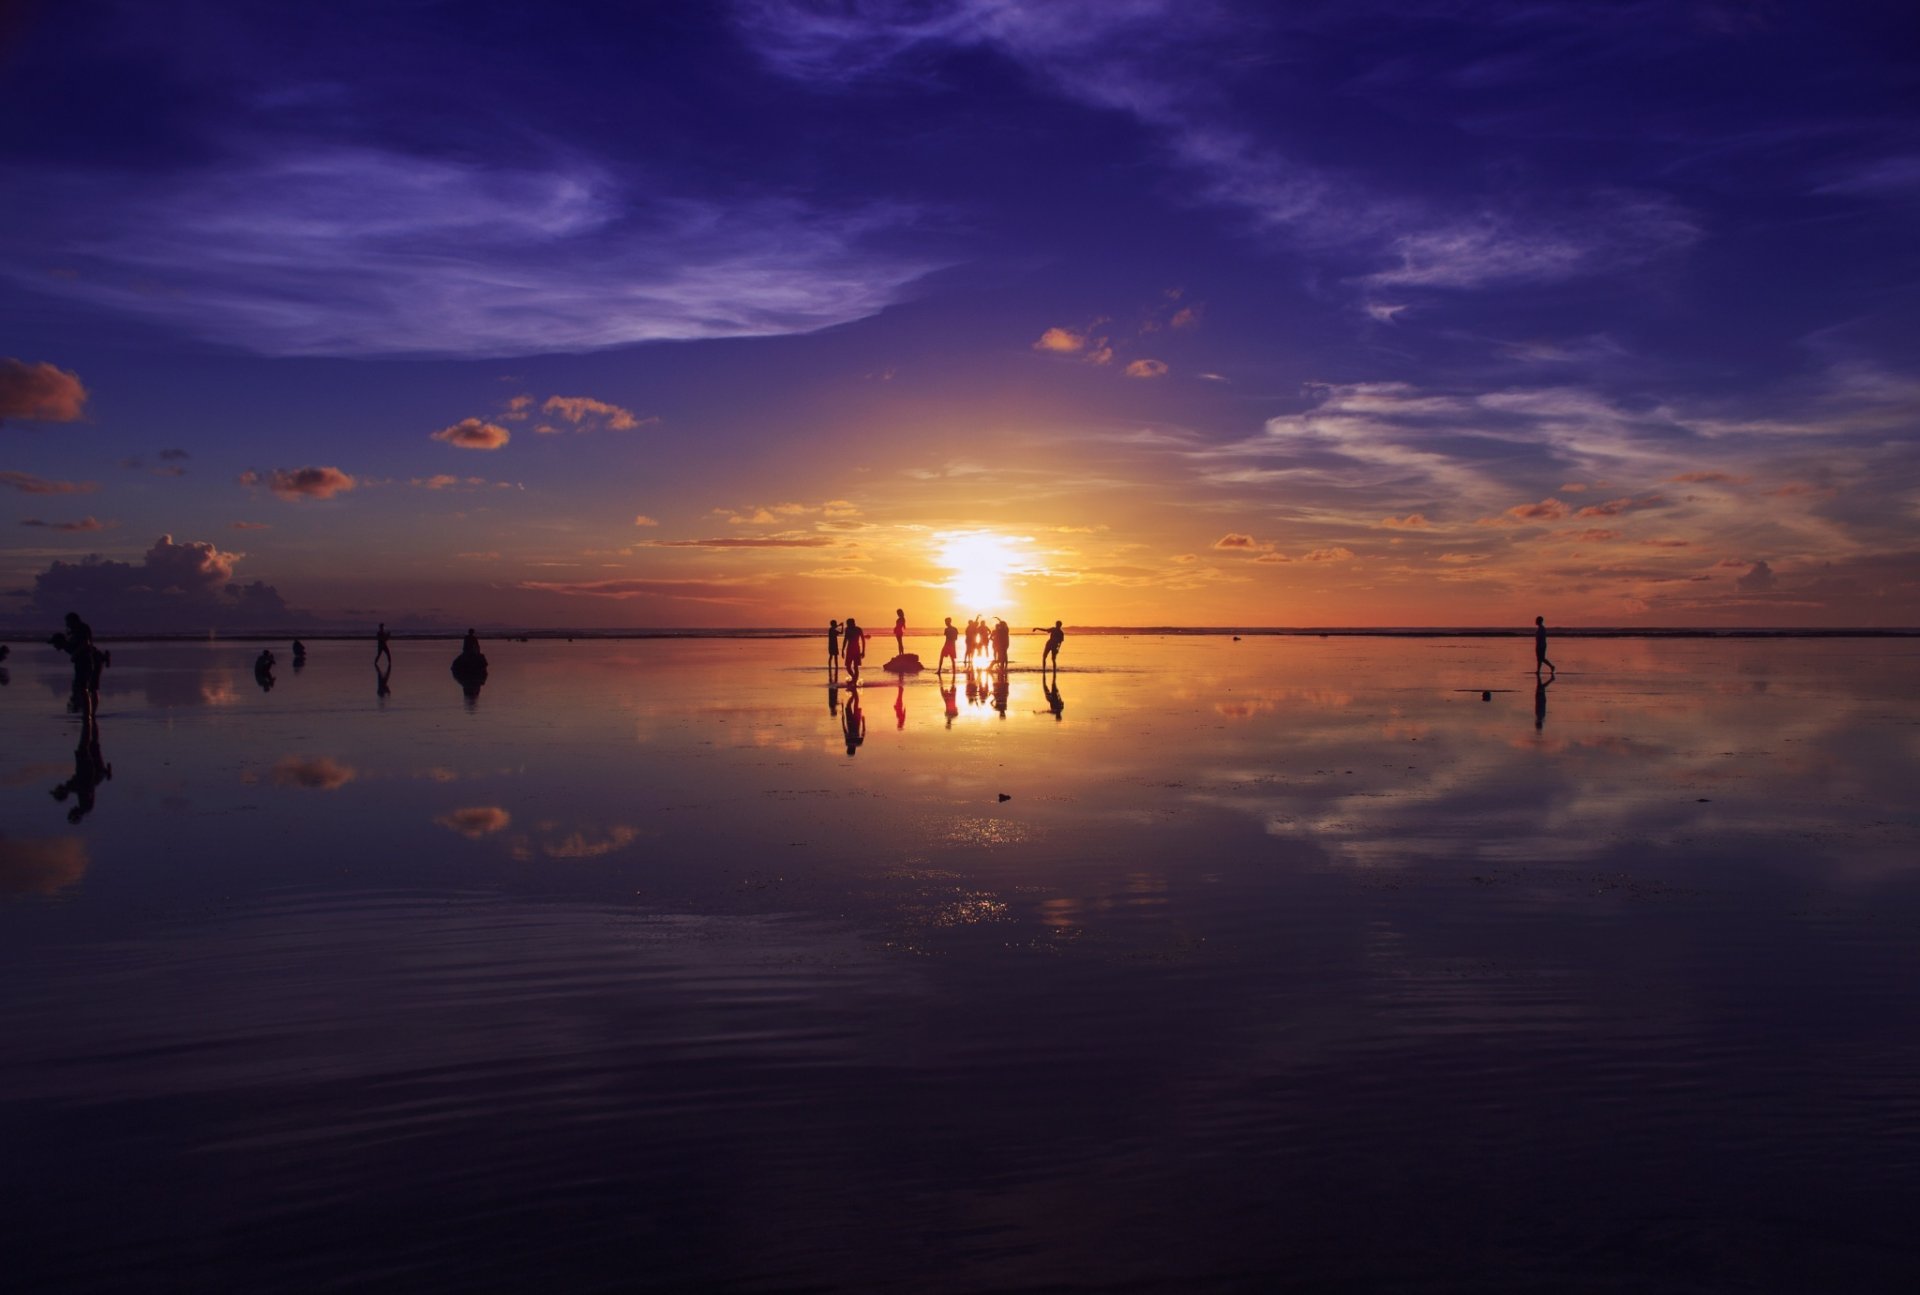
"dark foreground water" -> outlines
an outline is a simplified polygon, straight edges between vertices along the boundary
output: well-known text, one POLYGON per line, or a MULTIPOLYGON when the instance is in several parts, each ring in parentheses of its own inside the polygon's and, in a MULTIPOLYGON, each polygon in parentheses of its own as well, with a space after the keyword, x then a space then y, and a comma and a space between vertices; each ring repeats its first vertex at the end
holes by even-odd
POLYGON ((0 1195, 9 1290, 864 1290, 1905 1291, 1920 1288, 1920 703, 1918 642, 1564 642, 1559 680, 1536 694, 1525 641, 1070 639, 1056 689, 1017 663, 1004 691, 944 697, 930 678, 865 688, 850 753, 846 708, 802 642, 491 644, 492 678, 471 706, 447 672, 452 646, 405 643, 383 699, 362 645, 328 643, 263 693, 249 668, 258 645, 116 645, 94 756, 63 707, 67 671, 49 649, 17 647, 0 711, 0 1195))

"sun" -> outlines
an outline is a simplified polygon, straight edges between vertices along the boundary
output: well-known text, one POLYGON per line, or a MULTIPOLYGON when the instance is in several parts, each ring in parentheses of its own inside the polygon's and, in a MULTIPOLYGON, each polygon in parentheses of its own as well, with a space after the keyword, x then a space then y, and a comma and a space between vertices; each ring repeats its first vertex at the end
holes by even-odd
POLYGON ((937 536, 942 543, 937 562, 952 573, 945 586, 958 603, 956 614, 967 617, 982 612, 1004 615, 1009 609, 1007 579, 1022 563, 1013 539, 988 532, 953 532, 937 536))

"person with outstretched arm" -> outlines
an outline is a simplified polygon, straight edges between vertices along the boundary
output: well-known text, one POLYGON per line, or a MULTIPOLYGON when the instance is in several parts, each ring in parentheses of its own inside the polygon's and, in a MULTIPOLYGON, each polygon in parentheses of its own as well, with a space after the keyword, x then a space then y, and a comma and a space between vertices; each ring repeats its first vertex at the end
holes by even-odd
POLYGON ((1048 634, 1041 661, 1041 668, 1044 673, 1050 660, 1056 672, 1058 668, 1058 653, 1065 636, 1061 620, 1056 620, 1050 630, 1036 627, 1033 632, 1048 634))

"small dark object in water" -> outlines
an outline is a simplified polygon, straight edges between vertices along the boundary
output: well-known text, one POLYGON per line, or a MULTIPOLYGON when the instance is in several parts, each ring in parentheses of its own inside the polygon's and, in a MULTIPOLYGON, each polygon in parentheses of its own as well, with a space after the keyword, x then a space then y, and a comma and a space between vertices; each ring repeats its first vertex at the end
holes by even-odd
POLYGON ((1241 641, 1241 636, 1235 635, 1232 637, 1232 641, 1237 642, 1241 641))
POLYGON ((1491 701, 1491 690, 1486 691, 1482 691, 1481 698, 1484 701, 1491 701))
POLYGON ((920 673, 925 668, 916 653, 901 653, 887 662, 881 669, 888 672, 903 675, 920 673))
POLYGON ((998 798, 999 802, 1008 802, 1012 797, 1008 793, 999 793, 998 798))

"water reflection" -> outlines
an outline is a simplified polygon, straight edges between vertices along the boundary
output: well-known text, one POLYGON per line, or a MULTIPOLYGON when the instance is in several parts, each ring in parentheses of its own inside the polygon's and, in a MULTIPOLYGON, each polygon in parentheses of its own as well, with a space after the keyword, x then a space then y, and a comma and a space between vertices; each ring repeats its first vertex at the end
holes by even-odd
POLYGON ((855 756, 866 738, 866 723, 861 706, 861 689, 856 685, 849 685, 842 712, 841 723, 848 757, 855 756))
POLYGON ((98 723, 94 713, 83 714, 81 732, 74 753, 74 768, 72 776, 53 788, 51 794, 55 800, 63 803, 71 796, 75 803, 67 812, 68 823, 78 825, 95 808, 96 787, 113 776, 112 766, 102 756, 98 723))
POLYGON ((0 833, 0 895, 51 896, 77 885, 86 874, 89 864, 86 842, 79 836, 18 839, 0 833))

